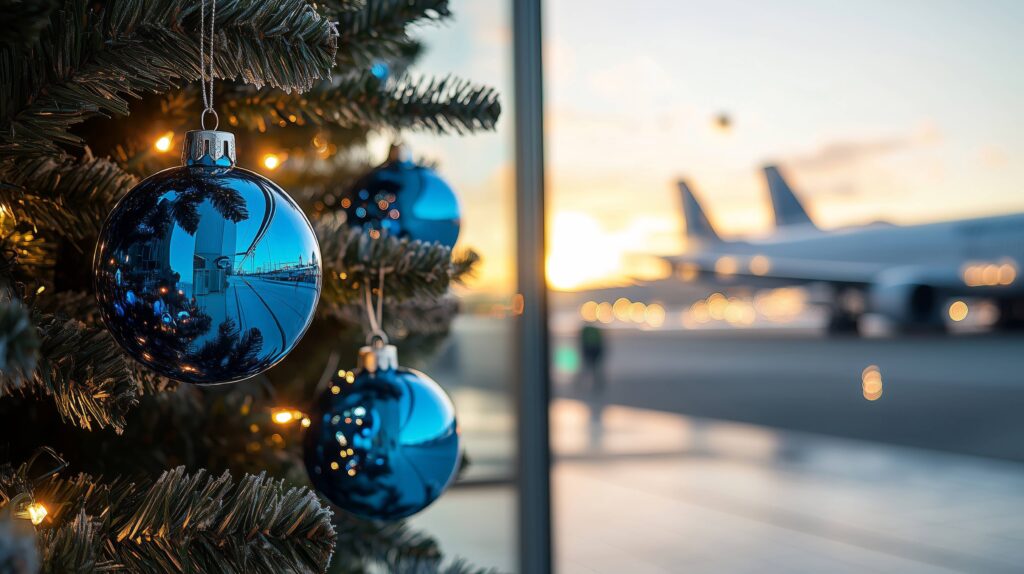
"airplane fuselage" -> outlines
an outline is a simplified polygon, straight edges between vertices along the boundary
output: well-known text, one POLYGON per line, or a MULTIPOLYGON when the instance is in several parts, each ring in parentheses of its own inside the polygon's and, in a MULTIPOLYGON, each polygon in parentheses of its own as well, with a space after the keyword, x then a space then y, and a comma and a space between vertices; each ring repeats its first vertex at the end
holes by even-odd
POLYGON ((715 251, 810 261, 843 262, 877 265, 880 270, 893 265, 927 266, 931 265, 958 266, 970 260, 987 260, 1012 259, 1018 262, 1024 261, 1024 214, 1007 215, 906 226, 879 224, 834 231, 796 230, 790 233, 782 232, 761 241, 728 241, 709 247, 709 251, 715 251))

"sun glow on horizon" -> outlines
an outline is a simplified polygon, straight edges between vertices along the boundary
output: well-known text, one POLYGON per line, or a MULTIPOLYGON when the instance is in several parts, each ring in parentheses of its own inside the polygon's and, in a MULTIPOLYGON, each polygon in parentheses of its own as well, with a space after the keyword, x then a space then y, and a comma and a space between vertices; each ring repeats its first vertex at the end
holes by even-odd
POLYGON ((641 215, 610 221, 582 211, 556 211, 549 226, 549 238, 546 265, 549 286, 555 290, 570 291, 588 287, 623 285, 638 280, 657 280, 671 275, 671 267, 652 253, 677 253, 679 248, 675 239, 676 233, 670 216, 656 217, 641 215), (665 242, 665 234, 671 235, 673 240, 665 242))
POLYGON ((619 266, 622 256, 621 247, 614 244, 595 218, 585 213, 565 211, 555 215, 549 231, 550 240, 546 263, 548 282, 551 287, 561 290, 571 290, 601 280, 614 272, 619 266))

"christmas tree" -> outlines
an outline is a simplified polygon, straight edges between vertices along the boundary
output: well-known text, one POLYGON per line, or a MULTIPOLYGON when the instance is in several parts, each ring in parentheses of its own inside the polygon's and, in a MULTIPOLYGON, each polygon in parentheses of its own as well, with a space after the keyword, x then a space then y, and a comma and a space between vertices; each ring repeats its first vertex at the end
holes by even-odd
POLYGON ((136 571, 151 572, 360 572, 368 570, 469 572, 479 569, 443 555, 434 540, 397 522, 372 522, 333 509, 308 486, 300 439, 317 386, 353 358, 365 335, 363 297, 367 285, 383 304, 386 332, 403 341, 403 360, 414 363, 441 342, 457 309, 449 288, 472 270, 478 256, 442 245, 365 232, 345 224, 340 192, 372 165, 362 147, 370 134, 418 130, 458 134, 493 129, 501 109, 494 90, 457 77, 425 78, 410 71, 422 48, 411 27, 451 17, 446 0, 219 0, 213 21, 215 97, 222 125, 236 134, 241 166, 264 165, 312 219, 322 254, 323 286, 315 321, 296 349, 278 366, 240 384, 206 387, 183 384, 152 372, 123 352, 102 322, 93 291, 92 256, 99 231, 117 201, 144 177, 176 164, 183 133, 196 127, 200 101, 200 23, 211 17, 196 0, 3 0, 0 45, 0 421, 0 570, 20 572, 136 571))

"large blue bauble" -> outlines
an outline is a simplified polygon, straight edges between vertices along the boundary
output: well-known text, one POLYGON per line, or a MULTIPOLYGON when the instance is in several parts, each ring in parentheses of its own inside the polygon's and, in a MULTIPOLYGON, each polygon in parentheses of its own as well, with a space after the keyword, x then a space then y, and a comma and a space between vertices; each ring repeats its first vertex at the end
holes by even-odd
POLYGON ((305 438, 304 454, 307 471, 312 482, 319 491, 340 508, 366 518, 384 520, 395 520, 409 516, 427 507, 445 490, 454 478, 460 461, 460 443, 453 404, 438 384, 424 374, 410 369, 390 367, 372 372, 364 368, 334 379, 330 388, 320 397, 305 438))
POLYGON ((215 160, 207 154, 198 160, 188 159, 186 165, 161 171, 138 184, 114 208, 101 231, 94 258, 95 286, 102 317, 113 338, 135 359, 162 375, 190 383, 209 384, 232 382, 251 377, 275 365, 293 349, 311 323, 320 292, 322 274, 318 242, 307 218, 290 197, 274 183, 253 172, 232 166, 226 156, 215 160))
POLYGON ((451 247, 457 242, 460 226, 460 207, 456 196, 451 187, 432 169, 404 160, 396 159, 379 166, 356 182, 341 198, 340 204, 346 215, 346 220, 350 225, 375 230, 391 236, 438 243, 451 247))

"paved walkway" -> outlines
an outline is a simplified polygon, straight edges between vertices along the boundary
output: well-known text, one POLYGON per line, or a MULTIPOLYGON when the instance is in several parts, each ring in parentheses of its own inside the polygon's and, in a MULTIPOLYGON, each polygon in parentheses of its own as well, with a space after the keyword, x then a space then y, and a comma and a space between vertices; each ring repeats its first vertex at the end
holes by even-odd
MULTIPOLYGON (((1024 571, 1024 464, 1013 463, 704 420, 627 407, 608 407, 599 414, 600 426, 585 404, 561 399, 553 404, 553 434, 559 459, 554 475, 558 571, 565 573, 793 573, 938 572, 1003 573, 1024 571)), ((508 487, 456 488, 415 521, 438 537, 447 553, 461 555, 476 563, 514 570, 514 492, 508 487)))

